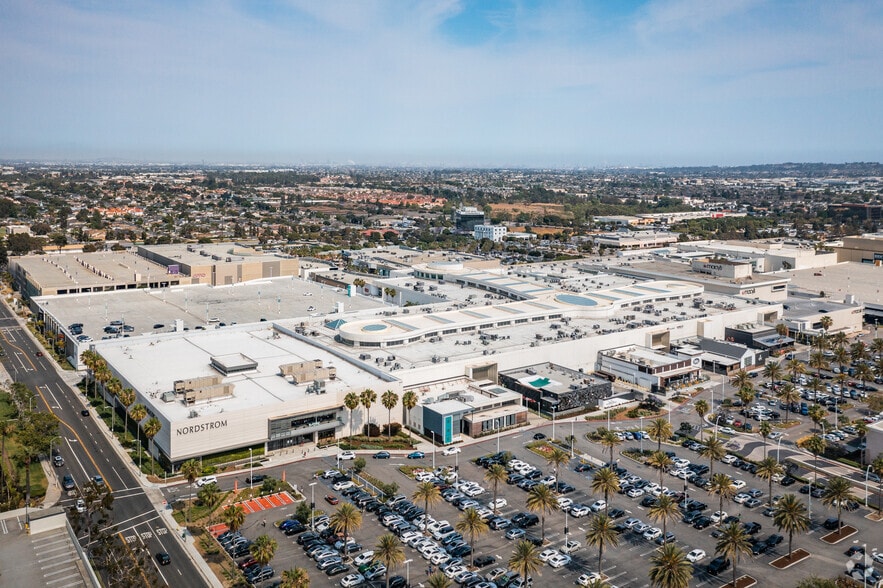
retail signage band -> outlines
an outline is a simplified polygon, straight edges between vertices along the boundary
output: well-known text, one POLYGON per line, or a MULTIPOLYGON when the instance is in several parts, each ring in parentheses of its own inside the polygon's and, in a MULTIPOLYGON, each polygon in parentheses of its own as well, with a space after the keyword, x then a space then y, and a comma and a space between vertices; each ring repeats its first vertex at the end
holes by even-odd
POLYGON ((193 434, 227 427, 227 420, 218 420, 210 422, 178 428, 176 430, 176 435, 180 436, 193 434))

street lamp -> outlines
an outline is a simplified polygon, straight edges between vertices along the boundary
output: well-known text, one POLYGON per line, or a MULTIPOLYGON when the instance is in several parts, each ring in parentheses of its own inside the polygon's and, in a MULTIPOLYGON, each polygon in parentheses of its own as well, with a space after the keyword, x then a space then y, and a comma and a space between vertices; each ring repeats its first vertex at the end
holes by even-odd
POLYGON ((253 453, 253 449, 249 447, 249 466, 250 474, 249 479, 250 487, 253 491, 253 458, 252 460, 253 453))
POLYGON ((776 456, 777 465, 780 461, 780 455, 779 457, 780 451, 780 447, 782 439, 782 437, 779 437, 777 441, 776 456))
POLYGON ((435 469, 436 465, 436 445, 435 434, 434 429, 432 432, 431 430, 432 436, 433 451, 432 454, 432 464, 433 470, 435 469))
POLYGON ((872 466, 873 465, 868 465, 866 470, 865 481, 864 483, 865 487, 865 505, 867 508, 868 504, 869 493, 868 486, 868 482, 870 470, 872 466))
POLYGON ((139 473, 142 473, 142 454, 140 438, 139 436, 138 440, 138 444, 139 464, 139 473))
POLYGON ((643 457, 643 416, 640 416, 640 450, 643 457))
POLYGON ((311 491, 311 506, 310 521, 311 531, 315 531, 314 519, 315 505, 314 492, 314 488, 317 482, 313 482, 309 484, 311 491))
POLYGON ((552 437, 553 441, 556 438, 555 433, 555 416, 557 404, 551 404, 552 414, 552 437))
POLYGON ((576 418, 575 416, 574 418, 571 422, 571 438, 570 443, 571 455, 571 459, 573 459, 574 455, 575 438, 574 433, 574 425, 576 418))
POLYGON ((410 569, 410 564, 413 560, 412 559, 408 559, 403 562, 406 566, 406 586, 410 586, 410 575, 409 571, 410 569))

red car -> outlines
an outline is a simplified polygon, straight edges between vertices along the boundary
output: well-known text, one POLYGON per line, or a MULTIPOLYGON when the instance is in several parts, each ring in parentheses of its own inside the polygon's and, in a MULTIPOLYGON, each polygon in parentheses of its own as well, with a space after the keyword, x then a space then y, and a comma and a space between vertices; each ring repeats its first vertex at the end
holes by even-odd
POLYGON ((336 496, 332 495, 326 495, 325 498, 326 502, 327 502, 332 505, 336 505, 339 503, 339 499, 336 496))
POLYGON ((41 351, 37 351, 36 354, 37 357, 41 357, 43 356, 43 352, 41 351))

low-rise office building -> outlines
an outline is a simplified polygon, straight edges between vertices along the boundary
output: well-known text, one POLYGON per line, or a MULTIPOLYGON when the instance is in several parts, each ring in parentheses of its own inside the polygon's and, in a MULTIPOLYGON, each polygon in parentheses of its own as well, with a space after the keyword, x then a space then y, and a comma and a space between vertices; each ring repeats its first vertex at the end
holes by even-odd
POLYGON ((506 226, 498 225, 485 225, 483 224, 474 226, 473 235, 474 239, 477 240, 487 239, 496 242, 504 241, 502 240, 507 236, 508 230, 506 226))
POLYGON ((701 360, 697 357, 681 357, 674 354, 645 347, 633 345, 600 351, 598 355, 598 372, 649 390, 654 393, 672 396, 678 387, 695 382, 700 378, 701 360))

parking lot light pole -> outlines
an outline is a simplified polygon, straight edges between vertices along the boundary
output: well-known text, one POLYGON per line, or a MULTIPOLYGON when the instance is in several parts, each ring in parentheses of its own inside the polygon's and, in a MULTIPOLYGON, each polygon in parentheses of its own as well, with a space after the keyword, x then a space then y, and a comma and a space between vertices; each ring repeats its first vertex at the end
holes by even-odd
POLYGON ((315 505, 314 492, 314 488, 317 482, 313 482, 309 484, 311 491, 311 503, 310 508, 311 506, 310 521, 311 531, 315 531, 314 519, 315 505))
POLYGON ((250 487, 253 490, 253 449, 249 447, 249 469, 250 475, 249 479, 250 487))
POLYGON ((868 504, 869 493, 868 486, 868 482, 870 470, 872 466, 873 465, 868 465, 866 470, 864 486, 865 486, 865 505, 867 508, 868 504))
POLYGON ((642 456, 643 456, 643 416, 641 416, 640 419, 640 448, 642 456))
POLYGON ((574 425, 576 418, 575 416, 574 418, 571 422, 571 441, 570 445, 571 453, 571 459, 573 459, 574 455, 575 438, 574 433, 574 425))
POLYGON ((552 437, 553 441, 556 438, 555 433, 555 421, 556 405, 553 404, 551 407, 552 411, 552 437))
POLYGON ((410 563, 414 560, 410 559, 408 559, 403 562, 406 566, 406 586, 410 586, 410 563))
POLYGON ((432 464, 433 470, 435 469, 436 465, 436 447, 435 432, 431 430, 432 436, 433 451, 432 454, 432 464))

